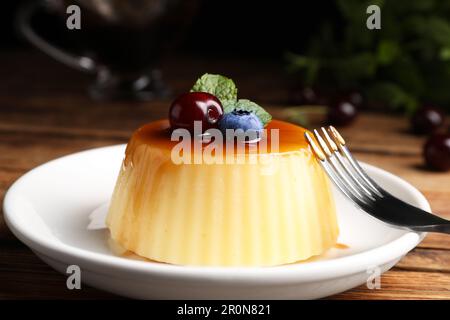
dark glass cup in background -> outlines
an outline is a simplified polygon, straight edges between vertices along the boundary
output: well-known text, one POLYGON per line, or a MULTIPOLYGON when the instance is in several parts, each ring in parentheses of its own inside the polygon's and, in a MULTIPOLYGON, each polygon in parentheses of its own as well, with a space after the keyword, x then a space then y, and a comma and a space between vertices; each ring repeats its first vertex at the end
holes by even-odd
POLYGON ((173 47, 191 21, 196 11, 198 1, 170 0, 46 0, 27 4, 19 10, 18 25, 20 32, 34 45, 54 58, 70 66, 96 75, 96 81, 89 89, 90 95, 96 99, 119 99, 148 100, 169 95, 169 91, 162 81, 157 65, 162 54, 173 47), (56 44, 39 33, 39 15, 53 16, 55 26, 62 35, 65 44, 56 44), (70 16, 66 12, 67 7, 74 4, 81 8, 81 30, 69 30, 66 26, 66 19, 70 16))

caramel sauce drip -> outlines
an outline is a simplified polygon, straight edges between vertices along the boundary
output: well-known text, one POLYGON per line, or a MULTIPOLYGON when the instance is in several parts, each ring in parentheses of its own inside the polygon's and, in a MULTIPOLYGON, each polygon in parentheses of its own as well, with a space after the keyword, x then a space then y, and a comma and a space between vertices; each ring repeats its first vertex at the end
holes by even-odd
POLYGON ((348 249, 349 247, 348 245, 340 243, 337 243, 334 247, 337 249, 348 249))

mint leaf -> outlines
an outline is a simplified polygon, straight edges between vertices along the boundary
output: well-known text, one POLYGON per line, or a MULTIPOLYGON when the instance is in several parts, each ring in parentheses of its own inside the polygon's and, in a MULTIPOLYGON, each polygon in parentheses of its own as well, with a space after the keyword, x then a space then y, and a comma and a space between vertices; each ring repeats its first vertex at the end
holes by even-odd
POLYGON ((237 89, 233 81, 225 76, 214 74, 210 74, 206 73, 199 78, 194 85, 191 90, 191 92, 206 92, 212 94, 218 98, 223 104, 227 101, 237 101, 237 89))
POLYGON ((272 116, 263 108, 257 104, 247 99, 240 99, 236 101, 226 101, 223 105, 224 113, 229 113, 235 110, 246 111, 254 113, 260 120, 265 127, 272 119, 272 116))
POLYGON ((223 105, 222 104, 223 108, 224 113, 230 113, 234 110, 237 103, 237 101, 233 101, 230 100, 226 101, 225 102, 223 105))
POLYGON ((260 120, 265 127, 272 119, 271 115, 260 106, 252 101, 245 99, 241 99, 237 100, 237 89, 233 81, 233 80, 221 75, 204 73, 196 82, 190 91, 193 92, 206 92, 212 94, 218 98, 221 102, 225 113, 229 113, 235 110, 247 111, 255 114, 260 120))

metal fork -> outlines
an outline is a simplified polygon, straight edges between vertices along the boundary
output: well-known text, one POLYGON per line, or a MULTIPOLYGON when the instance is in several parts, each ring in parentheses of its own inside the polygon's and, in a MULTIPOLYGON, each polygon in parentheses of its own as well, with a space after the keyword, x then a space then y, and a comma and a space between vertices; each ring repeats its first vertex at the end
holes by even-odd
POLYGON ((345 141, 340 134, 332 125, 327 128, 322 127, 321 130, 314 130, 314 140, 310 133, 305 132, 305 137, 312 149, 317 159, 330 178, 342 193, 353 202, 361 209, 372 216, 388 224, 399 228, 422 232, 438 232, 450 234, 450 221, 444 219, 413 206, 397 198, 379 186, 376 182, 372 180, 353 157, 347 147, 345 141))

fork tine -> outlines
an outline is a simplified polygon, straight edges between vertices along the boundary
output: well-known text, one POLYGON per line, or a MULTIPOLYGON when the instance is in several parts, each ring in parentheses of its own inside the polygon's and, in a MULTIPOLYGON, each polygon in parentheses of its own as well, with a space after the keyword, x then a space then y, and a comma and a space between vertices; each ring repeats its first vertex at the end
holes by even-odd
POLYGON ((328 131, 331 135, 331 137, 336 144, 342 157, 346 159, 354 171, 360 179, 360 181, 365 183, 366 186, 375 192, 378 196, 383 197, 382 188, 366 174, 364 170, 354 158, 346 146, 346 142, 337 130, 333 126, 329 126, 328 131))
POLYGON ((305 137, 307 141, 311 147, 317 159, 330 178, 337 187, 344 195, 357 204, 362 208, 366 207, 366 203, 361 200, 352 193, 347 186, 336 173, 327 160, 325 156, 320 147, 318 147, 316 143, 309 133, 305 131, 305 137))
POLYGON ((305 137, 308 143, 311 147, 314 153, 318 159, 322 162, 326 160, 324 153, 322 151, 317 145, 314 140, 307 131, 306 133, 305 131, 305 137))
POLYGON ((337 160, 337 161, 341 167, 350 178, 353 182, 355 184, 368 196, 375 200, 375 198, 372 192, 368 189, 367 188, 358 176, 356 176, 348 166, 345 160, 339 152, 337 145, 333 139, 332 139, 327 131, 324 127, 321 127, 322 135, 324 136, 325 140, 330 148, 332 152, 335 156, 337 160))
POLYGON ((319 145, 325 154, 329 164, 329 168, 334 171, 334 173, 339 179, 343 184, 353 195, 359 199, 364 202, 368 201, 367 197, 362 194, 355 185, 355 184, 351 182, 339 167, 339 166, 336 162, 335 158, 329 149, 326 143, 317 130, 314 130, 314 135, 319 144, 319 145))

